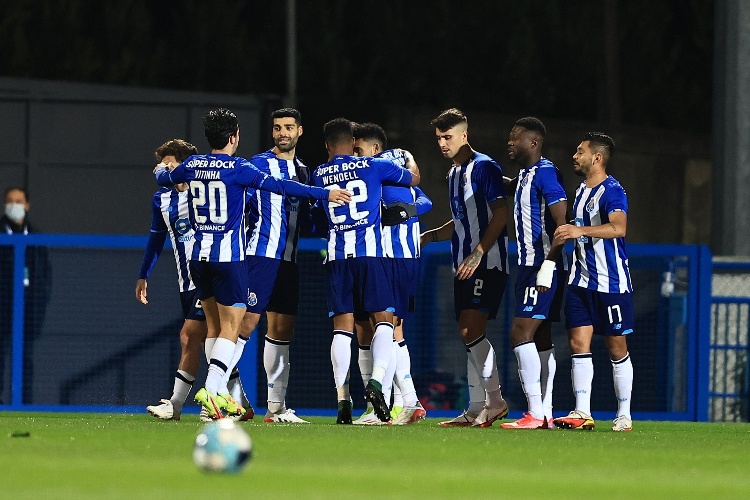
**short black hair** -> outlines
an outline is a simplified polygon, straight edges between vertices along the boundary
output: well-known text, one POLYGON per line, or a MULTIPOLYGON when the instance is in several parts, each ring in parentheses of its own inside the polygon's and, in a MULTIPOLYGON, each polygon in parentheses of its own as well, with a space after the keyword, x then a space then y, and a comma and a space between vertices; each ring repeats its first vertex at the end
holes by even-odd
POLYGON ((212 149, 217 150, 223 149, 228 143, 231 136, 236 135, 239 129, 239 122, 237 116, 232 112, 224 107, 209 111, 203 118, 204 133, 209 144, 212 149))
POLYGON ((345 142, 349 142, 353 140, 353 129, 352 122, 345 118, 341 117, 328 121, 324 126, 324 141, 331 145, 337 145, 345 142))
POLYGON ((295 119, 295 122, 299 127, 302 123, 301 113, 297 109, 288 107, 287 108, 283 108, 273 111, 271 115, 271 120, 278 118, 291 117, 295 119))
POLYGON ((387 148, 387 136, 383 128, 377 124, 369 122, 365 123, 353 123, 353 135, 355 139, 363 139, 367 141, 374 141, 379 143, 383 151, 387 148))
POLYGON ((166 142, 160 146, 155 150, 155 155, 158 161, 160 161, 166 156, 174 156, 177 161, 181 163, 186 160, 189 156, 198 154, 198 150, 197 147, 188 142, 181 139, 173 139, 166 142))
POLYGON ((522 127, 527 130, 535 132, 544 138, 546 134, 546 129, 542 121, 535 117, 528 116, 517 120, 514 125, 522 127))
POLYGON ((592 150, 602 154, 603 158, 603 165, 606 166, 610 158, 614 155, 615 149, 615 145, 614 141, 610 136, 600 132, 587 132, 582 140, 582 143, 588 141, 592 150))
POLYGON ((24 195, 26 199, 27 204, 30 200, 28 192, 25 188, 16 186, 12 186, 10 187, 9 187, 4 191, 3 200, 7 199, 8 194, 12 191, 21 191, 24 195))
POLYGON ((468 126, 468 119, 464 113, 458 108, 450 108, 440 113, 440 115, 431 121, 431 125, 432 125, 442 132, 446 131, 464 122, 468 126))

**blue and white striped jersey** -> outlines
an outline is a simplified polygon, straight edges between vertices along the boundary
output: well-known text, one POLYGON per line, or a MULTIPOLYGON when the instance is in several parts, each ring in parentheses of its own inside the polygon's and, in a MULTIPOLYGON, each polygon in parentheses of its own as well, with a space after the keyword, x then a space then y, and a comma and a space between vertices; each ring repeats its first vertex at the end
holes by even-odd
POLYGON ((178 283, 180 292, 192 290, 195 286, 190 275, 188 262, 191 254, 194 241, 194 232, 190 224, 188 214, 188 192, 179 192, 171 188, 161 188, 155 193, 152 203, 152 217, 149 240, 144 256, 143 263, 139 278, 148 279, 153 268, 163 247, 167 235, 170 237, 177 269, 178 283))
MULTIPOLYGON (((569 277, 569 284, 606 293, 624 293, 633 292, 624 238, 605 239, 582 236, 576 239, 573 260, 569 277)), ((627 195, 618 181, 609 175, 603 182, 592 188, 587 188, 585 181, 577 188, 573 208, 573 213, 576 226, 593 226, 607 224, 611 213, 619 211, 628 213, 627 195)))
POLYGON ((246 188, 269 190, 278 194, 323 199, 327 199, 328 190, 307 186, 285 179, 277 179, 260 171, 244 158, 214 153, 205 155, 194 155, 170 172, 164 168, 158 169, 155 174, 158 183, 164 187, 184 182, 189 183, 189 214, 191 225, 195 232, 195 240, 191 260, 219 262, 243 261, 246 253, 245 202, 246 188))
POLYGON ((313 172, 312 177, 314 184, 329 189, 336 188, 345 189, 352 193, 352 199, 348 204, 341 206, 334 203, 324 202, 329 224, 327 253, 326 262, 336 260, 360 257, 386 257, 383 247, 383 234, 380 222, 380 207, 383 183, 388 181, 408 187, 412 179, 411 173, 390 160, 379 158, 338 155, 330 161, 319 166, 313 172))
MULTIPOLYGON (((454 230, 451 241, 453 269, 455 271, 460 263, 470 254, 480 241, 492 216, 492 211, 489 205, 494 201, 506 197, 502 169, 491 157, 475 151, 470 158, 461 166, 453 165, 448 174, 449 193, 454 225, 454 230)), ((486 269, 499 269, 507 274, 509 269, 508 256, 508 234, 506 225, 497 240, 482 258, 479 268, 486 269)))
MULTIPOLYGON (((285 196, 261 190, 249 189, 246 195, 246 214, 248 229, 247 255, 255 255, 295 262, 299 235, 298 219, 301 207, 306 201, 294 196, 285 196)), ((296 157, 292 160, 280 159, 270 150, 251 157, 250 162, 259 170, 276 178, 290 179, 306 183, 309 177, 306 166, 296 157)))
MULTIPOLYGON (((518 265, 523 266, 540 267, 549 251, 556 226, 549 209, 550 206, 567 199, 562 183, 562 176, 558 168, 550 161, 542 157, 537 163, 523 169, 519 172, 514 201, 514 210, 518 249, 518 265)), ((563 252, 561 257, 563 268, 567 270, 567 260, 563 252)))
MULTIPOLYGON (((394 226, 383 227, 385 256, 395 258, 419 258, 421 252, 420 241, 421 230, 418 216, 422 215, 431 209, 433 202, 417 187, 406 187, 387 183, 383 185, 382 198, 386 205, 400 202, 417 205, 417 217, 413 217, 402 223, 394 226)), ((378 154, 375 158, 386 158, 405 168, 407 157, 411 155, 407 151, 400 149, 389 149, 378 154)))

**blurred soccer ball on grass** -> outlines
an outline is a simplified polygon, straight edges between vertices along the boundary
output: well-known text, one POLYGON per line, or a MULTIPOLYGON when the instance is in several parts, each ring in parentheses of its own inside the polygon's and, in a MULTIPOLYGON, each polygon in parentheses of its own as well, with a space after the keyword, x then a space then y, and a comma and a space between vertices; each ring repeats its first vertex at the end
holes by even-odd
POLYGON ((204 425, 195 440, 193 459, 197 467, 203 471, 215 473, 236 473, 241 471, 252 457, 252 441, 246 432, 232 420, 225 418, 204 425))

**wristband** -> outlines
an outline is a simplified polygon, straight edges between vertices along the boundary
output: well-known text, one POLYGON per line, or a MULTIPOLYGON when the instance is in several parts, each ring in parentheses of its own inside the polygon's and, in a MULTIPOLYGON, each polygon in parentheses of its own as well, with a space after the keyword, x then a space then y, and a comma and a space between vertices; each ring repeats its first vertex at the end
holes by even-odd
POLYGON ((556 266, 555 261, 548 260, 544 260, 537 274, 536 279, 536 286, 551 288, 554 273, 556 266))

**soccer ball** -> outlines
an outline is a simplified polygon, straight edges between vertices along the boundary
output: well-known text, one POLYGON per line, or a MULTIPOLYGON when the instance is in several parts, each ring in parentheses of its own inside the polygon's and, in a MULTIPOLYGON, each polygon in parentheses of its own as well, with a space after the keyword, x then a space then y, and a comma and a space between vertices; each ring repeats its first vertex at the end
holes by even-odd
POLYGON ((206 424, 196 438, 193 453, 193 460, 197 467, 208 472, 236 473, 242 470, 252 456, 252 442, 247 433, 231 419, 225 418, 206 424))

